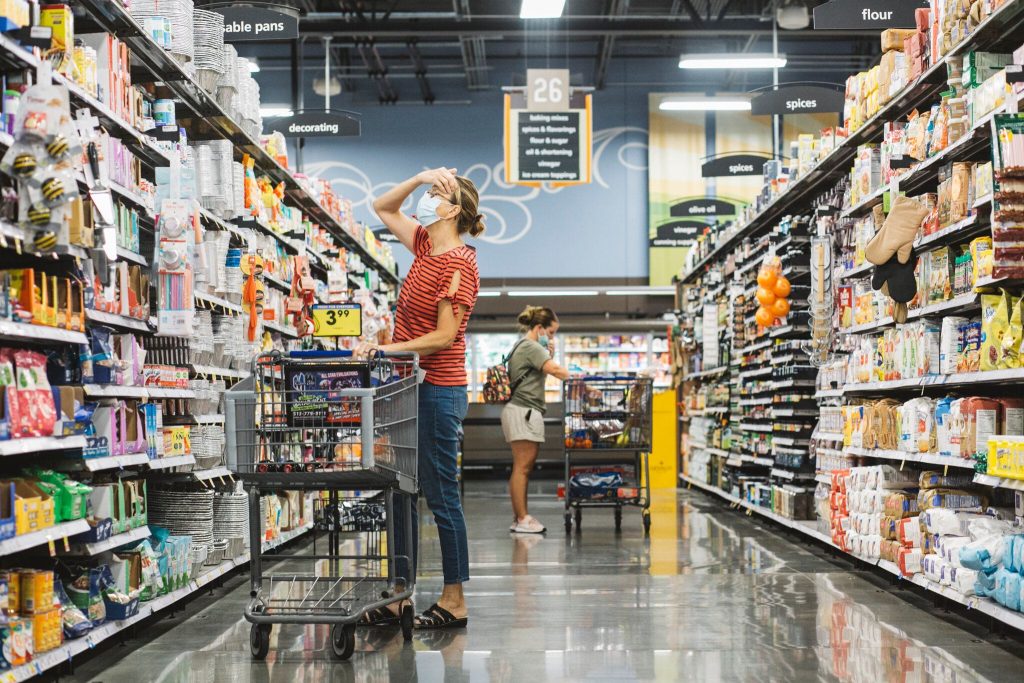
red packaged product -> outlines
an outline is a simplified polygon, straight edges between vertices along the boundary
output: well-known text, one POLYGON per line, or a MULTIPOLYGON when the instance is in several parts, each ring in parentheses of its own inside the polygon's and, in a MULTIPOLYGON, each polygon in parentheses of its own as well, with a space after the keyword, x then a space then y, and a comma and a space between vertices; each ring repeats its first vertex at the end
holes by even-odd
POLYGON ((13 438, 48 436, 52 435, 56 421, 56 408, 46 372, 46 357, 39 352, 23 350, 18 350, 13 352, 15 369, 16 387, 17 421, 12 423, 11 434, 13 438))

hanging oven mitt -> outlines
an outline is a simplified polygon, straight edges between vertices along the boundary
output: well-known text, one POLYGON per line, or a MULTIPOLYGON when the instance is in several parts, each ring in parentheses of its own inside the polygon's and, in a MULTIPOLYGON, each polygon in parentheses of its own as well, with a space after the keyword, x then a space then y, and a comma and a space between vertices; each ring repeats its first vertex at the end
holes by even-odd
POLYGON ((898 304, 907 304, 913 299, 917 291, 917 285, 914 271, 916 263, 916 258, 905 263, 901 262, 898 254, 893 254, 888 261, 882 265, 878 265, 874 270, 871 283, 873 289, 877 291, 881 290, 898 304))
POLYGON ((916 200, 903 196, 898 196, 893 202, 891 210, 882 227, 868 244, 865 250, 866 259, 877 267, 887 264, 895 253, 898 257, 900 264, 905 264, 910 260, 913 244, 922 222, 928 216, 928 210, 916 200))

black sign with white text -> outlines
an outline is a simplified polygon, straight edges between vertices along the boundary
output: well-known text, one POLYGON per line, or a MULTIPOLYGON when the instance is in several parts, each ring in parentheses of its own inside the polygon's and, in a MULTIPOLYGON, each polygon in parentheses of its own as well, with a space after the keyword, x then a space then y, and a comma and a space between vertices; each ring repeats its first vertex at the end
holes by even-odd
POLYGON ((795 84, 797 85, 780 86, 777 90, 768 90, 758 93, 751 101, 751 115, 782 115, 802 113, 840 113, 844 111, 845 95, 840 91, 817 86, 795 84))
POLYGON ((575 110, 556 112, 539 112, 521 111, 515 112, 516 127, 512 132, 517 141, 518 180, 524 182, 578 182, 583 180, 584 170, 581 155, 581 138, 583 122, 583 112, 575 110))
POLYGON ((301 112, 291 116, 271 117, 263 120, 263 128, 265 133, 279 132, 287 138, 360 136, 360 124, 359 120, 347 115, 335 112, 323 111, 315 112, 301 112))
POLYGON ((771 157, 752 154, 733 154, 711 159, 705 162, 701 169, 702 177, 758 176, 763 174, 764 163, 771 157))
POLYGON ((813 13, 814 29, 853 30, 860 29, 883 30, 891 28, 912 28, 916 26, 915 9, 929 7, 927 0, 830 0, 814 8, 813 13))
POLYGON ((239 5, 203 8, 212 10, 224 16, 224 42, 229 43, 252 41, 277 41, 298 39, 298 16, 281 12, 271 8, 239 5))
POLYGON ((701 198, 677 203, 671 206, 669 214, 673 217, 727 216, 732 216, 736 214, 736 208, 733 203, 719 199, 709 198, 701 198))
POLYGON ((650 246, 661 247, 679 247, 688 246, 694 242, 704 231, 712 226, 708 223, 697 220, 676 220, 658 226, 655 236, 650 239, 650 246))

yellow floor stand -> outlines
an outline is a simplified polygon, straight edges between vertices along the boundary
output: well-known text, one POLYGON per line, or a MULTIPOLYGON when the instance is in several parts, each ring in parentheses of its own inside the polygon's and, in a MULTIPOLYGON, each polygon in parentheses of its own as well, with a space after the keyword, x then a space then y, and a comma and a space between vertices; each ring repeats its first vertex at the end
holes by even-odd
POLYGON ((655 394, 653 408, 653 446, 649 463, 652 489, 674 489, 678 487, 677 457, 678 453, 676 396, 674 391, 670 390, 655 394))

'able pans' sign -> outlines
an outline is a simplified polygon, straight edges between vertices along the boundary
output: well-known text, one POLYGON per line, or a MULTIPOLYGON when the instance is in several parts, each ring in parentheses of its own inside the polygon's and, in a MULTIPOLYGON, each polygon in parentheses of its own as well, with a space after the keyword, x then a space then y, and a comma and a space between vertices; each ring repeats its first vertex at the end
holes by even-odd
POLYGON ((298 15, 270 7, 239 5, 213 6, 207 8, 224 16, 224 41, 230 43, 252 41, 273 41, 294 40, 298 38, 298 15))

